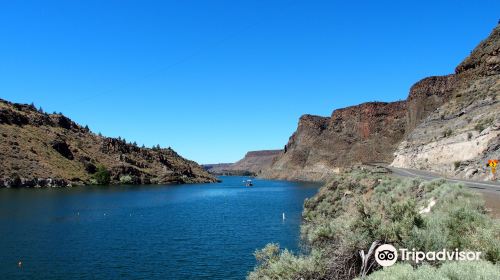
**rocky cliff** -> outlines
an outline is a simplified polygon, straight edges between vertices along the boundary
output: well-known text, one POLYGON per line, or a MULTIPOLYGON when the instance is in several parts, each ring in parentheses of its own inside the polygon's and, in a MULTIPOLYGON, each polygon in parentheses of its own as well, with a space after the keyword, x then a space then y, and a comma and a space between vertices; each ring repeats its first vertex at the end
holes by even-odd
POLYGON ((333 111, 332 117, 324 117, 305 115, 300 118, 297 130, 290 138, 285 152, 277 158, 271 167, 263 172, 262 176, 269 178, 322 181, 344 167, 361 162, 385 162, 400 167, 432 170, 460 177, 475 178, 483 178, 487 175, 484 165, 485 158, 499 158, 499 118, 500 108, 497 100, 500 92, 499 77, 500 66, 499 47, 500 28, 497 26, 488 38, 482 42, 456 69, 455 74, 425 78, 411 87, 407 100, 392 103, 372 102, 333 111))
POLYGON ((500 105, 499 101, 500 89, 500 26, 497 26, 486 40, 482 41, 464 61, 456 67, 455 74, 438 78, 446 81, 424 91, 428 95, 432 95, 438 87, 442 92, 446 92, 445 103, 432 112, 409 132, 396 151, 392 165, 398 167, 422 169, 436 171, 449 176, 471 179, 486 179, 491 175, 485 165, 488 159, 500 159, 500 105))
POLYGON ((262 170, 266 170, 270 167, 278 155, 279 156, 283 151, 281 150, 263 150, 259 151, 251 151, 246 154, 244 158, 235 163, 231 164, 215 164, 203 165, 210 173, 215 174, 245 175, 255 175, 260 174, 262 170))
POLYGON ((341 168, 362 162, 376 162, 392 160, 392 152, 404 135, 406 123, 406 102, 401 101, 392 103, 372 102, 333 111, 332 117, 324 117, 305 115, 300 118, 297 131, 291 136, 286 147, 286 152, 280 155, 269 169, 263 171, 262 176, 269 178, 322 181, 333 174, 338 172, 341 168))
POLYGON ((215 182, 215 178, 194 162, 184 159, 171 149, 156 149, 142 148, 119 139, 105 137, 92 133, 88 128, 80 126, 61 114, 49 114, 41 112, 31 105, 16 104, 0 99, 0 187, 29 187, 60 186, 88 184, 92 182, 95 174, 99 168, 108 170, 110 175, 111 183, 124 183, 139 184, 188 183, 215 182))

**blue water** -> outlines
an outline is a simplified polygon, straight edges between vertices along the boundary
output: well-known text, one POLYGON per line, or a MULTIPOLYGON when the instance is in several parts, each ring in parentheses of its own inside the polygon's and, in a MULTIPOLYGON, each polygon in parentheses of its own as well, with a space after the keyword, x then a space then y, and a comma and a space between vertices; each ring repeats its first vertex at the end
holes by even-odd
POLYGON ((248 188, 242 185, 243 177, 221 177, 223 183, 209 184, 166 186, 80 187, 69 189, 0 189, 0 274, 2 279, 243 279, 256 263, 252 252, 270 242, 278 242, 282 246, 297 252, 303 199, 313 196, 319 186, 315 184, 254 179, 254 187, 248 188), (282 212, 286 212, 286 220, 282 220, 282 212), (18 267, 18 261, 22 261, 22 266, 18 267))

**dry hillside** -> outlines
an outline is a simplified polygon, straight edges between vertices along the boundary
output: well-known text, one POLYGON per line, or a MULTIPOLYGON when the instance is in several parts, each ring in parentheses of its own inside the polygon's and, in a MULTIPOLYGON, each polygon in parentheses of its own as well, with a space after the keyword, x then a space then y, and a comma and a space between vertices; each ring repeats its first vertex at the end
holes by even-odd
POLYGON ((171 149, 156 149, 142 148, 119 139, 104 137, 92 133, 88 128, 80 126, 61 114, 49 114, 41 112, 31 105, 17 104, 0 99, 0 187, 39 186, 62 186, 91 183, 96 172, 99 167, 107 169, 111 177, 111 183, 118 183, 123 182, 135 184, 185 183, 214 182, 215 178, 200 167, 197 163, 184 159, 171 149))

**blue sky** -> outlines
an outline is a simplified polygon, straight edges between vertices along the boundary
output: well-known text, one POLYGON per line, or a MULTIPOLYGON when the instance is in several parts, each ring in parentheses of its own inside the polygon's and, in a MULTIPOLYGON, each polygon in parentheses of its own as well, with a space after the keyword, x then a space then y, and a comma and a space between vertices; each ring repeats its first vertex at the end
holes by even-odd
POLYGON ((62 112, 76 121, 108 136, 120 136, 140 144, 170 146, 184 156, 202 163, 234 162, 250 150, 282 148, 295 129, 300 114, 330 115, 333 109, 369 101, 393 101, 406 98, 410 85, 427 76, 451 73, 456 65, 483 39, 488 35, 499 19, 500 1, 200 1, 94 1, 81 1, 0 1, 0 97, 15 102, 34 103, 48 111, 62 112))

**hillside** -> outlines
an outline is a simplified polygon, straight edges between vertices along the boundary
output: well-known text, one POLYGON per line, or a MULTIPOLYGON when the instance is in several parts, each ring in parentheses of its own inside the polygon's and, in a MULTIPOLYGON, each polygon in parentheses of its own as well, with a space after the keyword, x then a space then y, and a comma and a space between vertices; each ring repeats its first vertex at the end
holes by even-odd
POLYGON ((156 149, 142 148, 121 139, 104 137, 93 133, 87 128, 77 124, 61 114, 49 114, 41 112, 31 105, 16 104, 0 99, 0 187, 14 187, 57 186, 80 185, 92 183, 95 174, 99 168, 109 170, 111 183, 150 184, 215 182, 216 178, 209 174, 195 162, 184 159, 171 149, 156 149))
POLYGON ((499 72, 500 68, 500 29, 498 25, 488 38, 482 42, 456 69, 455 74, 425 78, 412 86, 407 100, 388 103, 380 102, 371 102, 336 110, 328 117, 305 115, 300 118, 297 130, 290 138, 287 146, 287 152, 279 156, 269 169, 262 173, 262 177, 285 179, 323 181, 341 169, 357 163, 378 162, 390 163, 398 167, 425 169, 444 173, 459 177, 476 178, 485 178, 487 174, 484 164, 486 159, 500 157, 499 150, 500 144, 498 136, 500 131, 498 96, 500 92, 499 72))
POLYGON ((499 101, 500 93, 500 26, 497 26, 488 38, 479 44, 473 51, 455 70, 455 74, 439 79, 447 79, 451 81, 447 86, 447 102, 434 111, 408 133, 396 151, 392 165, 398 167, 422 169, 434 171, 451 176, 472 179, 485 179, 491 175, 485 164, 488 159, 500 159, 500 105, 499 101))
POLYGON ((204 165, 205 169, 214 174, 220 174, 243 175, 255 175, 259 174, 263 170, 268 169, 279 154, 280 155, 283 151, 281 150, 262 150, 260 151, 251 151, 247 153, 244 158, 232 164, 225 163, 219 164, 210 164, 204 165))

